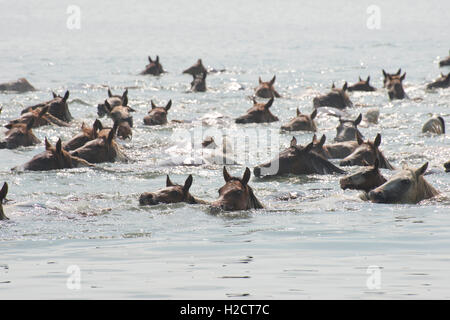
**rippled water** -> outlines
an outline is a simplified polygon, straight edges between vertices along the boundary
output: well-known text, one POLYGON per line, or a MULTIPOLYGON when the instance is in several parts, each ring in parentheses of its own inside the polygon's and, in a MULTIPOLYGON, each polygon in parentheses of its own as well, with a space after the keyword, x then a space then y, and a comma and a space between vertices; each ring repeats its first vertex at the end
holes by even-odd
MULTIPOLYGON (((438 68, 438 60, 448 54, 448 3, 440 1, 357 2, 319 1, 303 4, 292 1, 277 3, 268 1, 224 2, 191 1, 187 3, 158 1, 120 3, 76 1, 81 10, 81 29, 66 29, 68 1, 0 2, 8 7, 0 13, 0 62, 2 66, 1 83, 25 76, 39 91, 23 94, 0 94, 0 126, 17 117, 23 107, 51 99, 51 90, 60 93, 70 90, 69 107, 75 120, 70 128, 42 127, 34 130, 39 139, 67 140, 78 132, 83 121, 90 124, 97 118, 96 105, 106 99, 108 86, 117 94, 129 87, 129 105, 135 109, 133 139, 120 144, 133 162, 102 164, 92 169, 11 173, 10 168, 24 163, 43 150, 43 145, 15 150, 0 150, 0 180, 9 182, 8 202, 4 207, 10 222, 0 222, 2 253, 0 260, 0 297, 7 298, 148 298, 152 299, 205 298, 301 299, 312 298, 446 298, 450 298, 449 255, 450 175, 444 173, 442 164, 450 159, 449 136, 422 135, 421 125, 434 114, 449 119, 450 90, 424 91, 425 85, 450 69, 438 68), (182 183, 190 173, 195 178, 190 193, 209 201, 216 199, 223 182, 221 165, 185 166, 165 166, 161 163, 181 157, 184 143, 179 140, 188 131, 219 129, 232 143, 248 129, 264 130, 279 138, 279 149, 287 147, 292 136, 278 129, 295 115, 296 108, 308 113, 312 111, 312 98, 328 91, 333 81, 339 86, 370 75, 373 86, 382 88, 382 69, 393 72, 400 68, 406 72, 405 89, 411 100, 390 102, 383 88, 374 93, 351 93, 355 108, 348 110, 350 119, 374 107, 380 110, 380 124, 360 128, 367 139, 382 133, 382 150, 393 166, 430 164, 426 179, 442 193, 438 198, 415 205, 384 205, 361 202, 357 192, 340 190, 338 175, 289 176, 276 179, 251 179, 250 184, 266 208, 262 210, 211 215, 207 206, 181 204, 140 207, 138 201, 139 194, 164 187, 167 173, 174 182, 182 183), (277 75, 275 86, 283 98, 276 99, 271 110, 281 121, 263 125, 236 125, 233 119, 247 111, 259 76, 267 80, 277 75), (200 57, 206 66, 227 71, 208 75, 206 93, 188 93, 191 77, 180 73, 200 57), (150 99, 162 105, 172 98, 168 120, 184 120, 161 127, 144 127, 142 119, 150 108, 150 99), (167 74, 159 77, 137 76, 147 63, 147 55, 158 56, 167 74), (381 11, 381 30, 371 30, 366 27, 368 5, 377 4, 381 11), (66 285, 69 265, 80 267, 82 290, 69 290, 66 285), (368 266, 379 266, 381 280, 379 288, 368 287, 368 266), (289 201, 279 200, 291 192, 299 197, 289 201), (175 148, 179 153, 165 153, 167 148, 175 148)), ((271 159, 268 151, 251 142, 238 165, 227 167, 233 175, 241 176, 246 168, 271 159)), ((338 119, 321 114, 317 120, 319 131, 332 141, 338 119)), ((311 141, 311 133, 294 133, 300 145, 311 141)))

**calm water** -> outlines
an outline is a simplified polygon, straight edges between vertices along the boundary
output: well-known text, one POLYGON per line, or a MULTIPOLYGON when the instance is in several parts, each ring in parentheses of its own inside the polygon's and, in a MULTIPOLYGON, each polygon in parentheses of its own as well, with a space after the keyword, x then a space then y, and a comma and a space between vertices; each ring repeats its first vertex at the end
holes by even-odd
MULTIPOLYGON (((34 130, 39 139, 67 140, 78 132, 82 121, 91 124, 96 118, 96 105, 107 97, 107 86, 116 94, 129 87, 130 106, 136 109, 132 141, 120 142, 127 155, 136 161, 128 163, 100 164, 97 168, 41 172, 11 173, 10 169, 27 161, 44 149, 42 145, 14 150, 0 150, 0 181, 9 183, 8 203, 4 208, 11 221, 1 223, 0 298, 81 298, 214 299, 237 298, 264 299, 407 299, 450 298, 450 239, 450 174, 445 174, 441 164, 450 159, 449 135, 435 136, 421 134, 422 124, 434 114, 449 119, 450 90, 424 91, 425 85, 450 69, 438 68, 438 60, 448 54, 450 40, 448 32, 449 1, 313 1, 308 3, 261 1, 205 1, 171 2, 155 0, 121 3, 77 1, 0 1, 0 83, 25 76, 39 91, 25 94, 0 94, 0 126, 17 117, 23 107, 51 99, 51 90, 60 93, 70 90, 69 108, 76 119, 70 128, 42 127, 34 130), (358 192, 340 190, 337 175, 290 177, 265 180, 252 178, 250 184, 267 209, 216 215, 211 215, 207 207, 182 204, 139 207, 139 194, 164 187, 166 174, 180 184, 192 173, 195 179, 190 193, 206 200, 216 200, 218 187, 223 186, 222 165, 186 166, 163 166, 168 159, 183 159, 186 131, 218 129, 232 141, 251 128, 277 135, 280 149, 287 147, 293 134, 280 133, 279 127, 293 117, 296 109, 310 113, 314 96, 328 91, 333 81, 339 86, 370 75, 373 86, 382 88, 382 69, 392 72, 406 70, 405 89, 411 100, 389 102, 386 91, 350 94, 356 107, 348 111, 350 119, 372 108, 380 109, 380 123, 360 128, 366 139, 382 132, 382 150, 394 166, 401 167, 403 162, 416 167, 429 160, 431 173, 425 178, 441 192, 441 197, 415 205, 380 205, 359 201, 358 192), (259 76, 267 80, 277 75, 275 86, 283 97, 275 101, 271 111, 282 120, 268 125, 236 125, 233 119, 247 110, 259 76), (187 93, 191 77, 180 73, 200 58, 210 67, 227 71, 207 76, 207 93, 187 93), (150 108, 150 99, 162 104, 173 99, 168 119, 187 121, 156 128, 142 126, 142 119, 150 108), (158 56, 167 73, 158 78, 137 75, 147 63, 147 55, 158 56), (81 29, 72 31, 66 27, 67 7, 74 4, 81 8, 81 29), (381 29, 367 29, 367 8, 374 3, 381 9, 381 29), (80 269, 81 290, 71 290, 66 286, 72 264, 80 269), (381 279, 377 286, 366 285, 373 265, 381 279), (299 198, 281 202, 280 197, 293 191, 299 198)), ((270 159, 269 151, 250 142, 246 159, 228 170, 240 177, 246 168, 270 159)), ((335 135, 337 119, 322 114, 317 120, 319 134, 325 133, 330 142, 335 135)), ((299 144, 310 142, 311 133, 295 133, 299 144)))

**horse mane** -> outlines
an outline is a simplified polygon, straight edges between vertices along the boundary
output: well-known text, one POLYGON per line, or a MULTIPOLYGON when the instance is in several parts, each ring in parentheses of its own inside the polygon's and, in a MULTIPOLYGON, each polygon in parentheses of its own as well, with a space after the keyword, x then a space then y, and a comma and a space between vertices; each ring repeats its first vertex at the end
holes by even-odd
POLYGON ((249 209, 255 208, 253 209, 260 209, 264 208, 264 207, 260 201, 258 200, 254 194, 253 189, 249 186, 247 184, 247 187, 249 191, 249 201, 248 203, 249 209))
POLYGON ((332 163, 321 155, 314 151, 310 151, 310 153, 313 157, 312 165, 316 172, 319 173, 329 174, 338 173, 343 174, 347 172, 337 167, 332 163))
POLYGON ((432 185, 427 182, 423 176, 420 176, 418 181, 419 183, 418 188, 419 186, 420 191, 423 192, 423 198, 419 200, 419 201, 423 199, 428 199, 433 197, 439 194, 439 193, 432 185))

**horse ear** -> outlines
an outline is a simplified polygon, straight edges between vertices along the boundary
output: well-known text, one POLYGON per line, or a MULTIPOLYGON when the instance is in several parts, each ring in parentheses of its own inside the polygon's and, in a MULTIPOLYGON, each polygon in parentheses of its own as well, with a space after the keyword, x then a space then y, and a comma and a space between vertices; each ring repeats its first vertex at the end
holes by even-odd
POLYGON ((299 110, 299 109, 297 106, 296 113, 298 117, 301 113, 299 110))
POLYGON ((359 76, 359 81, 362 81, 361 76, 359 76))
POLYGON ((359 146, 360 145, 364 143, 363 139, 359 136, 361 135, 356 135, 356 139, 359 146))
POLYGON ((152 109, 153 109, 157 107, 154 103, 152 99, 151 101, 151 105, 152 109))
POLYGON ((381 135, 378 133, 374 141, 374 145, 376 149, 377 148, 380 146, 381 142, 381 135))
POLYGON ((103 128, 103 126, 101 122, 97 119, 94 122, 93 127, 94 131, 98 130, 102 130, 103 128))
POLYGON ((183 191, 186 193, 188 192, 192 184, 193 180, 192 174, 190 174, 186 180, 185 183, 183 187, 183 191))
POLYGON ((290 144, 290 147, 294 147, 297 146, 297 141, 295 137, 292 137, 290 144))
POLYGON ((362 115, 361 112, 357 118, 356 118, 354 122, 353 122, 355 126, 359 125, 361 123, 362 119, 362 115))
POLYGON ((387 74, 383 68, 382 71, 382 72, 385 78, 387 77, 387 74))
POLYGON ((170 109, 172 104, 172 100, 169 100, 169 101, 165 107, 166 112, 170 109))
POLYGON ((1 203, 5 198, 8 192, 8 184, 5 182, 1 190, 0 191, 0 206, 1 204, 1 203))
POLYGON ((276 78, 275 74, 272 79, 270 81, 270 85, 273 85, 276 79, 276 78))
POLYGON ((274 101, 274 97, 272 95, 272 98, 266 103, 264 107, 266 108, 264 109, 269 109, 272 105, 274 101))
POLYGON ((343 86, 342 90, 345 91, 347 90, 348 86, 347 82, 345 82, 343 86))
POLYGON ((27 124, 26 128, 27 130, 31 130, 34 124, 35 120, 35 118, 31 118, 29 122, 27 124))
POLYGON ((148 56, 148 59, 150 63, 154 63, 153 62, 150 56, 148 56))
POLYGON ((332 87, 330 88, 335 89, 335 85, 333 81, 332 86, 332 87))
POLYGON ((62 143, 61 138, 59 138, 56 144, 56 152, 59 154, 63 153, 62 152, 62 143))
POLYGON ((312 150, 314 145, 313 142, 311 142, 305 147, 304 147, 303 151, 307 153, 308 153, 312 150))
POLYGON ((174 185, 170 179, 168 174, 166 177, 166 187, 174 186, 174 185))
POLYGON ((259 79, 259 84, 262 84, 262 81, 260 76, 259 78, 258 81, 259 79))
POLYGON ((122 97, 122 104, 123 106, 127 106, 128 104, 128 99, 127 95, 123 96, 122 97))
POLYGON ((402 81, 404 80, 406 76, 406 71, 400 78, 401 82, 402 81))
POLYGON ((251 173, 249 168, 247 166, 246 169, 244 173, 243 178, 241 180, 242 184, 245 186, 247 185, 250 179, 251 173))
POLYGON ((440 73, 441 77, 445 77, 443 73, 441 71, 440 73))
POLYGON ((110 89, 108 87, 108 97, 112 97, 113 94, 112 93, 110 89))
POLYGON ((255 97, 253 95, 252 100, 254 105, 258 104, 257 103, 257 101, 255 97))
POLYGON ((317 142, 317 136, 315 133, 312 138, 313 143, 314 142, 317 142))
POLYGON ((377 171, 379 168, 379 160, 377 157, 374 162, 373 169, 375 171, 377 171))
POLYGON ((67 90, 63 98, 64 101, 67 101, 69 97, 70 92, 67 90))
POLYGON ((52 92, 53 98, 56 98, 57 96, 57 95, 53 90, 52 92))
POLYGON ((225 182, 226 182, 230 181, 232 177, 229 174, 225 166, 223 168, 223 175, 225 182))
POLYGON ((106 103, 104 103, 107 110, 107 111, 111 111, 112 108, 110 104, 106 99, 105 102, 106 103))
POLYGON ((156 59, 156 63, 159 63, 159 56, 157 54, 156 59))
POLYGON ((114 137, 119 125, 119 121, 115 121, 113 127, 110 131, 107 138, 107 143, 109 146, 112 142, 114 138, 114 137))
POLYGON ((366 82, 368 84, 370 80, 370 76, 368 76, 366 82))
POLYGON ((48 140, 46 136, 45 138, 45 148, 46 150, 50 150, 52 147, 52 146, 48 140))
POLYGON ((315 110, 311 113, 310 117, 312 121, 317 115, 317 109, 314 109, 315 110))
POLYGON ((401 74, 401 69, 400 67, 395 75, 397 75, 397 76, 401 74))
POLYGON ((426 171, 428 167, 429 162, 427 162, 419 168, 415 170, 415 173, 417 177, 423 175, 426 171))
POLYGON ((319 143, 320 146, 322 147, 324 144, 326 140, 326 136, 324 135, 323 134, 319 143))

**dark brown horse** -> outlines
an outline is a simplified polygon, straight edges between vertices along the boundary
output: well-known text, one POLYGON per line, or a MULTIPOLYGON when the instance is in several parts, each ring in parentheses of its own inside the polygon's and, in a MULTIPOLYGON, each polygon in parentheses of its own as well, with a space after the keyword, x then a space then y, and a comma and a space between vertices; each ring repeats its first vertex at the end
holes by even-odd
POLYGON ((317 153, 327 159, 342 159, 354 152, 354 151, 359 145, 357 141, 347 141, 341 142, 325 145, 326 137, 324 134, 319 141, 315 134, 313 137, 313 151, 317 153))
POLYGON ((243 124, 248 123, 265 123, 279 121, 278 117, 274 116, 269 109, 272 105, 274 101, 273 97, 266 103, 259 103, 253 98, 253 107, 247 110, 246 114, 234 120, 237 123, 243 124))
POLYGON ((249 168, 246 169, 242 178, 232 177, 224 166, 223 171, 223 176, 226 184, 219 189, 219 198, 215 201, 211 203, 211 209, 213 213, 221 210, 228 211, 259 209, 264 208, 260 201, 256 197, 252 189, 248 184, 251 174, 249 168))
POLYGON ((74 156, 70 154, 62 148, 62 143, 60 138, 54 147, 52 146, 46 137, 45 142, 45 151, 33 157, 30 161, 19 167, 14 168, 13 170, 21 169, 25 170, 38 171, 42 171, 62 169, 68 168, 87 167, 93 166, 92 164, 78 157, 74 156))
POLYGON ((442 72, 441 75, 441 76, 433 82, 427 85, 426 88, 428 89, 445 88, 449 88, 450 86, 450 72, 446 75, 445 76, 442 72))
POLYGON ((50 106, 49 107, 48 113, 54 117, 65 123, 72 122, 73 118, 68 107, 68 103, 67 103, 70 93, 67 89, 64 96, 62 97, 53 92, 52 91, 53 98, 52 100, 45 102, 32 106, 23 109, 21 113, 22 115, 38 108, 42 108, 46 106, 50 106))
POLYGON ((425 180, 423 176, 426 171, 428 166, 428 162, 416 169, 405 167, 393 176, 385 183, 369 192, 368 196, 371 201, 377 203, 406 203, 415 204, 425 199, 429 199, 439 194, 439 192, 425 180))
POLYGON ((444 164, 445 172, 450 172, 450 160, 445 163, 444 164))
POLYGON ((379 149, 381 142, 381 135, 378 133, 374 141, 369 140, 365 141, 359 138, 357 140, 359 145, 354 152, 345 158, 340 162, 340 166, 367 166, 374 165, 376 158, 379 162, 379 167, 385 169, 394 170, 394 168, 385 157, 379 149))
POLYGON ((3 91, 12 91, 16 92, 21 93, 32 91, 36 91, 36 89, 24 78, 19 78, 18 80, 0 84, 0 92, 3 91))
POLYGON ((290 147, 281 152, 277 157, 269 162, 259 165, 254 168, 254 173, 256 177, 265 176, 277 176, 287 174, 293 174, 297 175, 308 174, 321 174, 346 173, 344 171, 334 165, 322 156, 313 151, 314 143, 312 142, 304 147, 297 145, 297 141, 295 137, 293 137, 290 144, 290 147))
POLYGON ((384 69, 382 69, 383 77, 384 75, 383 83, 383 87, 385 88, 388 81, 388 78, 391 77, 399 77, 401 73, 401 67, 396 73, 392 73, 392 74, 387 73, 384 69))
POLYGON ((259 84, 257 88, 255 88, 255 94, 257 97, 264 98, 270 98, 275 97, 279 98, 281 97, 279 93, 275 90, 274 85, 275 79, 276 81, 276 77, 274 74, 274 76, 270 81, 264 82, 262 81, 260 77, 259 78, 259 84))
POLYGON ((140 205, 155 205, 161 203, 174 203, 185 202, 191 204, 206 204, 204 200, 197 199, 190 194, 189 191, 193 181, 192 174, 188 177, 183 185, 174 184, 167 174, 166 183, 166 188, 158 190, 154 192, 146 192, 140 195, 139 201, 140 205))
POLYGON ((376 159, 374 164, 371 168, 361 170, 353 174, 340 179, 340 185, 343 190, 349 189, 365 191, 367 193, 371 190, 383 184, 387 181, 379 171, 379 161, 380 160, 376 159))
POLYGON ((356 91, 364 91, 368 92, 377 91, 375 90, 377 89, 370 85, 369 80, 370 82, 370 76, 368 76, 366 80, 362 80, 360 76, 359 79, 360 80, 356 83, 350 86, 349 85, 347 89, 349 92, 356 91))
POLYGON ((97 118, 94 122, 92 127, 89 127, 83 122, 81 126, 81 132, 65 143, 63 145, 64 150, 69 151, 74 150, 82 146, 86 143, 90 141, 98 138, 98 133, 102 128, 103 130, 103 126, 101 123, 97 118))
POLYGON ((302 114, 301 113, 297 107, 297 116, 286 124, 282 126, 281 127, 282 130, 291 131, 313 131, 313 132, 317 131, 317 127, 315 122, 314 120, 317 115, 317 109, 314 110, 310 115, 302 114))
POLYGON ((165 107, 158 107, 158 106, 154 104, 153 100, 151 100, 151 106, 152 108, 144 118, 143 120, 145 125, 162 125, 167 124, 167 115, 168 111, 171 107, 172 103, 172 100, 169 100, 165 107))
POLYGON ((317 108, 325 106, 332 107, 339 109, 344 109, 347 107, 353 107, 353 104, 350 99, 347 92, 348 86, 346 81, 341 90, 335 87, 334 82, 332 85, 331 91, 327 94, 313 98, 313 104, 314 108, 317 108))
POLYGON ((362 118, 362 114, 358 114, 360 115, 354 120, 345 120, 339 117, 339 124, 335 131, 337 131, 336 136, 334 140, 337 142, 352 141, 356 141, 357 138, 363 139, 363 136, 357 127, 361 122, 362 118))
MULTIPOLYGON (((123 92, 122 96, 118 95, 113 95, 113 94, 109 88, 108 91, 108 96, 107 100, 110 106, 110 108, 113 108, 117 106, 127 106, 128 104, 128 89, 127 89, 123 92)), ((102 117, 108 114, 110 110, 106 108, 105 102, 100 104, 98 104, 97 109, 97 113, 99 117, 102 117)))
POLYGON ((0 191, 0 220, 9 220, 9 219, 5 214, 3 208, 3 202, 5 199, 8 192, 8 185, 5 181, 4 184, 1 190, 0 191))
POLYGON ((150 56, 148 56, 149 63, 150 64, 146 65, 145 70, 140 73, 142 75, 151 75, 158 76, 165 72, 163 69, 163 68, 159 61, 159 55, 158 57, 157 55, 155 60, 152 60, 150 56))
POLYGON ((121 161, 128 161, 128 159, 114 139, 118 128, 120 123, 115 122, 113 128, 109 131, 107 136, 101 135, 96 139, 90 141, 86 143, 82 146, 70 152, 71 155, 85 160, 88 162, 93 163, 114 162, 118 160, 121 161))
POLYGON ((391 100, 399 99, 403 99, 407 97, 403 87, 403 83, 402 83, 406 76, 406 72, 402 75, 401 76, 396 74, 395 75, 387 74, 383 69, 383 73, 385 76, 385 85, 387 89, 389 98, 391 100))
POLYGON ((32 128, 34 123, 34 118, 31 118, 29 123, 25 124, 21 123, 11 125, 13 126, 5 133, 6 136, 4 140, 0 142, 0 149, 5 148, 9 149, 13 149, 17 148, 21 146, 27 146, 36 145, 42 142, 33 134, 32 128))

